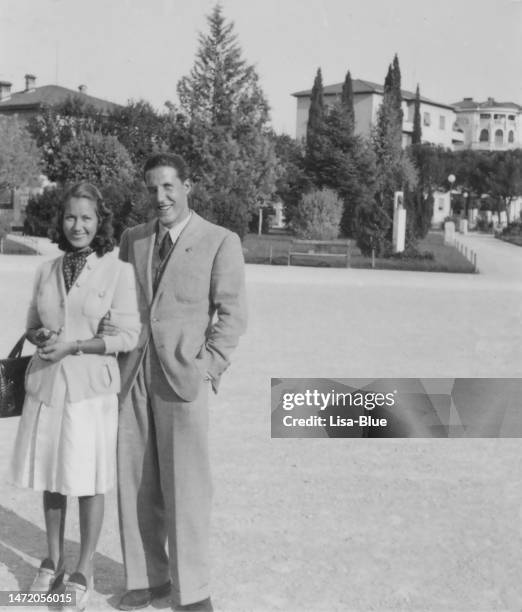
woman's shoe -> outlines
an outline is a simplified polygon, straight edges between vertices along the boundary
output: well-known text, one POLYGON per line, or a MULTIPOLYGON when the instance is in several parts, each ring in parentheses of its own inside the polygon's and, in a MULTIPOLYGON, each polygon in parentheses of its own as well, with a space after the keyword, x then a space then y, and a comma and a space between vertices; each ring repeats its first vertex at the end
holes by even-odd
POLYGON ((29 588, 29 592, 48 592, 58 590, 63 583, 65 572, 63 567, 61 567, 56 571, 54 563, 51 559, 46 558, 42 562, 37 574, 29 588))
POLYGON ((65 607, 73 607, 77 610, 81 611, 86 608, 91 592, 93 589, 93 578, 91 577, 89 581, 86 578, 81 572, 74 572, 65 583, 64 599, 65 607), (68 596, 71 596, 71 601, 67 602, 68 596))

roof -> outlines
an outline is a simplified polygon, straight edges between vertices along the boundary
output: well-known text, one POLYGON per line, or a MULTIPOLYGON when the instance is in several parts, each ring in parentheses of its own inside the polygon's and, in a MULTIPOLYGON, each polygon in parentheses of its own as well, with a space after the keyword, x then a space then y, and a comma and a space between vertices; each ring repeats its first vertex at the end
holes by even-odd
POLYGON ((17 110, 31 110, 36 109, 44 105, 55 105, 63 102, 72 96, 79 98, 84 102, 94 106, 99 110, 103 112, 108 112, 120 107, 118 104, 108 101, 77 91, 56 85, 47 85, 28 90, 12 93, 9 98, 0 102, 0 113, 2 109, 17 110))
MULTIPOLYGON (((352 79, 352 86, 354 94, 374 93, 382 95, 384 94, 384 86, 373 82, 359 79, 352 79)), ((328 85, 323 87, 323 95, 340 95, 342 91, 343 83, 336 83, 338 84, 328 85)), ((454 110, 453 106, 437 102, 427 98, 420 96, 420 101, 424 103, 452 110, 454 110)), ((401 89, 401 94, 404 101, 414 101, 416 93, 401 89)), ((311 97, 311 90, 304 90, 291 94, 296 97, 311 97)))
POLYGON ((451 105, 457 110, 477 110, 484 109, 505 108, 522 111, 522 106, 513 102, 498 102, 491 98, 483 102, 474 101, 472 98, 465 98, 462 100, 451 105))

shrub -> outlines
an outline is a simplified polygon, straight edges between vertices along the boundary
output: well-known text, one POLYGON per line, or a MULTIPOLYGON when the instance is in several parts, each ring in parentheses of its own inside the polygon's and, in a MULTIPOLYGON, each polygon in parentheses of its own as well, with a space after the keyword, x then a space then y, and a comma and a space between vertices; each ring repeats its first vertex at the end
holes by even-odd
POLYGON ((315 189, 303 195, 296 209, 291 222, 291 227, 299 238, 315 240, 332 240, 338 237, 339 233, 339 226, 343 210, 343 202, 333 190, 327 189, 319 190, 315 189))
POLYGON ((488 233, 493 233, 494 229, 494 225, 493 221, 488 221, 486 217, 480 217, 477 219, 476 226, 476 230, 488 233))
POLYGON ((390 250, 390 242, 387 235, 392 223, 384 209, 373 202, 358 206, 356 210, 354 225, 354 233, 357 245, 364 256, 370 256, 374 250, 376 256, 383 256, 386 252, 390 250))
POLYGON ((26 210, 26 218, 24 222, 24 233, 28 235, 47 237, 49 228, 51 228, 59 205, 64 195, 64 188, 60 187, 48 187, 41 194, 35 195, 30 197, 26 210))
POLYGON ((513 222, 509 224, 502 230, 501 234, 504 235, 508 236, 517 235, 521 235, 522 233, 522 223, 519 221, 515 222, 513 222))

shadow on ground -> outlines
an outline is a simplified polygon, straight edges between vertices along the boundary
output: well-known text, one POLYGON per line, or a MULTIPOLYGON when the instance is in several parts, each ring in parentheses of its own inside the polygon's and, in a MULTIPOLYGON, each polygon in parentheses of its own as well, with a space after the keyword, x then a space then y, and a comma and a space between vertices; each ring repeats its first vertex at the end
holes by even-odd
MULTIPOLYGON (((0 564, 4 564, 8 571, 15 579, 20 590, 27 589, 35 575, 35 566, 27 560, 27 556, 33 557, 38 560, 44 557, 47 549, 46 534, 42 529, 8 509, 0 505, 0 564)), ((94 560, 95 572, 95 590, 99 593, 106 596, 113 595, 108 600, 109 605, 116 606, 119 596, 123 590, 123 565, 100 553, 96 553, 94 560)), ((66 567, 71 571, 72 560, 79 558, 79 543, 69 540, 65 540, 65 547, 66 567)))

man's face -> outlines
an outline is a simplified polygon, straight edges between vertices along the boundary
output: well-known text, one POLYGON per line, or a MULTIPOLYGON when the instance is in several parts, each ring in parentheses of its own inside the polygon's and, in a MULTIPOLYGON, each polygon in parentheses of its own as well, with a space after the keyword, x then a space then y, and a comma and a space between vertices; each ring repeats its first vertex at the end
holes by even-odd
POLYGON ((155 212, 158 219, 165 227, 170 228, 185 219, 189 213, 187 196, 190 191, 190 182, 187 180, 181 181, 175 168, 168 166, 161 166, 147 171, 145 177, 145 181, 149 194, 151 207, 155 212))

